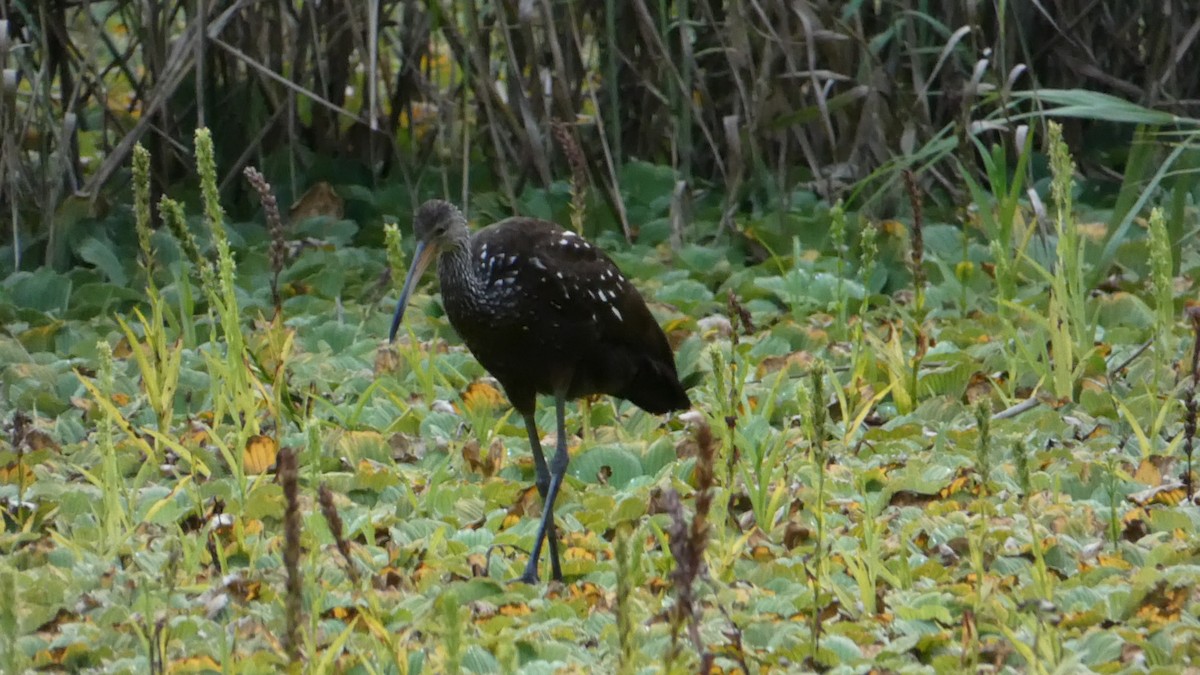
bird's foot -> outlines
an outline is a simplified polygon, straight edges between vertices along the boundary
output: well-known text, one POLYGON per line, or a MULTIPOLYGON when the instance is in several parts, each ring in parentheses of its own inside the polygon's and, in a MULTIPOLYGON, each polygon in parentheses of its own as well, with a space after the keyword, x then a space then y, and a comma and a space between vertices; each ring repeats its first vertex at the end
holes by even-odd
POLYGON ((516 584, 520 583, 530 585, 536 585, 540 582, 536 572, 527 571, 519 577, 510 581, 509 584, 516 584))

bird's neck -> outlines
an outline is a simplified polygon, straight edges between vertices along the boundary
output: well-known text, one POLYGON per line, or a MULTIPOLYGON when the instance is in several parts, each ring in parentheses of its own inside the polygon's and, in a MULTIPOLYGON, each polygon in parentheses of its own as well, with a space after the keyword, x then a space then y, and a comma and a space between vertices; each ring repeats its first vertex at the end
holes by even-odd
POLYGON ((443 295, 445 295, 445 289, 475 290, 480 284, 475 268, 471 263, 470 246, 468 241, 461 241, 449 246, 442 252, 438 263, 439 281, 443 289, 443 295))

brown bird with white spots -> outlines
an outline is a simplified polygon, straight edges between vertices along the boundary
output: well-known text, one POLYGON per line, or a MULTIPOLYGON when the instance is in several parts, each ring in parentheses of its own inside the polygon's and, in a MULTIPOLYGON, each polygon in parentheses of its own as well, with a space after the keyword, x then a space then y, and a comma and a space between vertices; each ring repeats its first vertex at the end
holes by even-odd
POLYGON ((542 541, 549 541, 552 578, 562 580, 552 508, 569 464, 564 423, 566 400, 604 393, 627 400, 655 415, 690 408, 690 401, 678 377, 671 346, 640 295, 606 254, 576 234, 548 221, 520 217, 503 220, 470 235, 465 217, 452 203, 432 199, 418 208, 413 223, 416 246, 388 338, 394 340, 412 291, 427 266, 436 258, 443 303, 450 323, 475 357, 501 384, 513 406, 523 416, 535 465, 537 488, 544 501, 544 510, 531 555, 520 581, 536 584, 542 541), (537 394, 555 396, 557 449, 548 466, 541 448, 534 415, 537 394))

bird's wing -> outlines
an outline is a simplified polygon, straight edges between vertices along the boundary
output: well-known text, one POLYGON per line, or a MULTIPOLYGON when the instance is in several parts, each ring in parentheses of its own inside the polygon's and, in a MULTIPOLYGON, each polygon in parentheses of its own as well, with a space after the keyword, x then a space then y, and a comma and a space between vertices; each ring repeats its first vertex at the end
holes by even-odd
MULTIPOLYGON (((481 336, 470 348, 484 360, 493 348, 511 335, 523 336, 518 341, 505 343, 511 352, 518 351, 522 359, 539 359, 543 349, 558 357, 547 361, 560 371, 535 387, 539 391, 560 393, 565 385, 568 397, 602 392, 616 395, 654 413, 688 407, 688 398, 678 380, 671 346, 638 291, 604 252, 581 237, 550 222, 527 219, 510 219, 484 229, 472 241, 472 256, 478 261, 476 278, 488 286, 480 294, 495 299, 496 312, 490 314, 492 324, 478 326, 481 336)), ((499 369, 511 366, 498 357, 493 362, 499 369)))
POLYGON ((648 329, 659 330, 653 318, 637 290, 603 251, 582 237, 551 222, 525 218, 513 218, 496 223, 480 232, 474 251, 481 260, 488 259, 488 283, 512 287, 515 295, 535 301, 543 320, 589 327, 605 342, 639 343, 644 340, 648 329))

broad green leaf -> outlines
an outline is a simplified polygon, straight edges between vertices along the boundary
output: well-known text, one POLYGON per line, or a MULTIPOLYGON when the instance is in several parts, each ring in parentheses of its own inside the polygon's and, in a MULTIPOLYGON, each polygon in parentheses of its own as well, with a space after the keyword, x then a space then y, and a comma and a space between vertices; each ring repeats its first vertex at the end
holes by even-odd
POLYGON ((626 447, 611 445, 593 447, 572 460, 570 467, 571 474, 588 483, 600 482, 603 476, 607 476, 608 483, 617 488, 622 487, 634 478, 644 475, 640 459, 626 447))
POLYGON ((42 267, 33 272, 18 272, 4 280, 3 284, 10 292, 13 303, 20 307, 46 312, 63 312, 67 308, 72 286, 71 282, 63 275, 54 271, 47 267, 42 267))
POLYGON ((78 244, 76 252, 83 260, 93 265, 103 273, 110 282, 119 286, 125 285, 128 280, 126 273, 119 258, 113 249, 113 244, 107 241, 103 241, 95 237, 88 237, 78 244))

